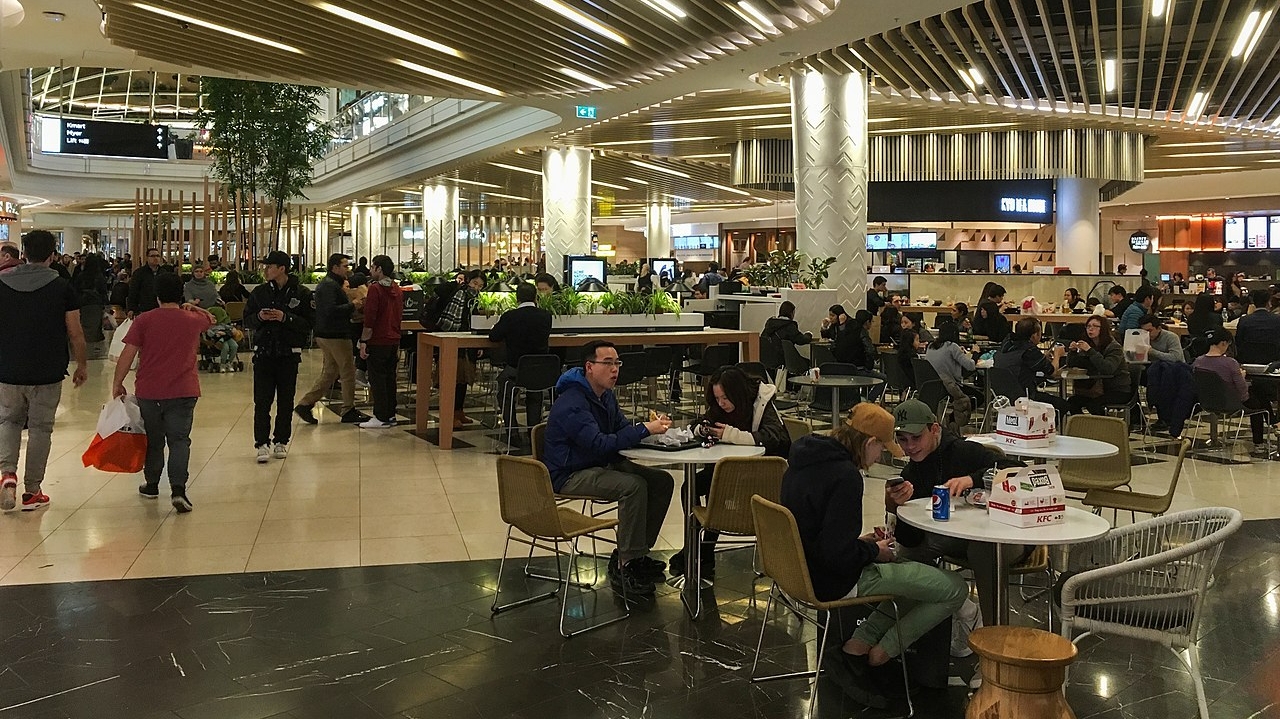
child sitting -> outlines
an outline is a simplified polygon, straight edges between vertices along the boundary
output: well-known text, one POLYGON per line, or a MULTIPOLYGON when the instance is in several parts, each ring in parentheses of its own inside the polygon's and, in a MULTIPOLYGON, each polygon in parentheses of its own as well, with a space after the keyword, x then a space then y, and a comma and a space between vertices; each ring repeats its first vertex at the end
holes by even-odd
POLYGON ((215 323, 206 330, 205 337, 219 348, 220 352, 219 360, 214 366, 214 372, 234 372, 239 345, 238 341, 243 336, 239 329, 231 325, 227 313, 220 307, 214 307, 209 310, 215 319, 215 323))

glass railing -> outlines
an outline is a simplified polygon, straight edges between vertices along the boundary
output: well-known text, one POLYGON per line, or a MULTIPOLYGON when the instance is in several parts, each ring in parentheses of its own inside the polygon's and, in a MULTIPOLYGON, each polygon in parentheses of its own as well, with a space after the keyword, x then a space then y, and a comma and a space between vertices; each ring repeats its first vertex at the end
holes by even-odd
POLYGON ((328 124, 331 135, 329 153, 337 150, 355 141, 372 134, 394 122, 412 110, 424 105, 432 99, 428 96, 381 92, 376 92, 364 96, 342 109, 328 124))

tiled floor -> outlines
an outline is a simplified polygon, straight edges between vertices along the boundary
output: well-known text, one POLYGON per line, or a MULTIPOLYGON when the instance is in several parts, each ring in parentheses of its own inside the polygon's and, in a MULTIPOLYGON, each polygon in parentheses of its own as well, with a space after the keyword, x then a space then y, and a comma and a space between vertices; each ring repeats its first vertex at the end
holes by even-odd
MULTIPOLYGON (((202 375, 205 396, 197 406, 190 488, 196 511, 178 517, 165 502, 139 498, 136 477, 104 475, 79 464, 106 393, 110 364, 94 363, 88 385, 64 391, 46 490, 53 504, 37 512, 0 515, 0 585, 0 598, 7 638, 0 639, 0 712, 23 717, 195 717, 797 716, 808 696, 797 683, 750 686, 743 679, 763 600, 746 578, 745 559, 730 560, 717 589, 719 615, 694 625, 684 618, 675 597, 665 594, 626 623, 566 642, 553 632, 554 605, 539 605, 490 619, 488 606, 505 528, 498 516, 492 445, 478 430, 461 434, 478 448, 447 453, 401 429, 375 432, 340 424, 326 411, 317 427, 297 424, 290 458, 259 466, 251 449, 251 375, 202 375), (75 582, 161 577, 139 581, 75 582)), ((1212 717, 1271 717, 1280 630, 1280 522, 1254 522, 1228 548, 1204 629, 1212 717)), ((1154 648, 1087 639, 1068 696, 1080 717, 1193 717, 1187 677, 1154 648)), ((1174 510, 1209 504, 1235 506, 1250 519, 1280 518, 1280 462, 1232 464, 1191 460, 1185 471, 1174 510)), ((962 716, 965 692, 956 688, 925 697, 919 716, 962 716)), ((1173 464, 1156 454, 1134 469, 1136 489, 1162 489, 1173 464)), ((658 550, 668 552, 682 543, 678 502, 673 502, 658 550)), ((771 639, 774 655, 803 663, 803 649, 778 632, 771 639)), ((824 716, 860 713, 829 687, 824 716)), ((870 481, 864 522, 879 523, 880 483, 870 481)), ((301 385, 305 387, 318 364, 308 356, 301 385)), ((612 606, 607 589, 592 609, 612 606)), ((894 470, 877 466, 873 476, 888 477, 894 470)))

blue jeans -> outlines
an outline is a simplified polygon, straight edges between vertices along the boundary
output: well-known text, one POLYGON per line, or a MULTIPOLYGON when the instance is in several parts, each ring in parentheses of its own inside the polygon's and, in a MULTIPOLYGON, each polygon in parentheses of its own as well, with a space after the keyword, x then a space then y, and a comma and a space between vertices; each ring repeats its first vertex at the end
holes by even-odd
POLYGON ((160 400, 137 399, 147 435, 147 451, 144 469, 144 480, 149 487, 157 487, 165 464, 165 447, 168 446, 168 475, 172 495, 184 495, 189 473, 190 445, 190 434, 193 422, 194 408, 199 398, 195 397, 160 400))

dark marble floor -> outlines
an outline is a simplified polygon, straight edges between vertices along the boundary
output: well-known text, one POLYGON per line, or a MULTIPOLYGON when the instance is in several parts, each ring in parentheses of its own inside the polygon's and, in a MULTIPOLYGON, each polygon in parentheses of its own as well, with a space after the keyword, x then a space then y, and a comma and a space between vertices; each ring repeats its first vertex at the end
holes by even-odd
MULTIPOLYGON (((630 620, 565 641, 556 633, 556 603, 544 602, 490 617, 496 562, 489 561, 0 588, 0 664, 0 716, 31 718, 227 719, 411 717, 421 719, 520 717, 733 718, 802 716, 809 700, 803 680, 751 685, 747 680, 768 584, 750 584, 749 551, 723 556, 716 596, 719 611, 695 624, 687 619, 674 593, 664 587, 654 603, 636 608, 630 620)), ((1250 522, 1227 546, 1211 593, 1200 643, 1212 718, 1280 717, 1280 588, 1280 520, 1250 522)), ((1121 639, 1084 639, 1066 696, 1080 717, 1185 719, 1197 715, 1191 679, 1168 650, 1121 639)), ((791 623, 769 629, 764 671, 800 668, 812 659, 812 634, 791 623)), ((965 688, 917 691, 917 717, 963 717, 965 688)), ((901 715, 857 707, 824 681, 817 712, 825 717, 901 715)), ((569 607, 575 616, 617 610, 608 589, 569 607)), ((1043 605, 1019 607, 1018 621, 1031 624, 1045 613, 1043 605)), ((972 673, 972 658, 953 662, 954 685, 972 673)))

